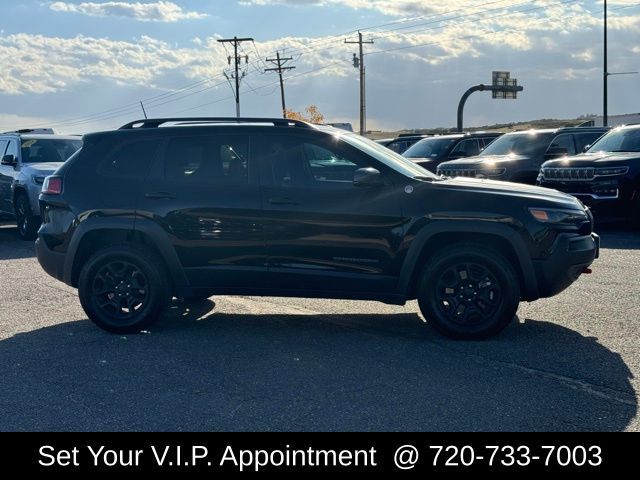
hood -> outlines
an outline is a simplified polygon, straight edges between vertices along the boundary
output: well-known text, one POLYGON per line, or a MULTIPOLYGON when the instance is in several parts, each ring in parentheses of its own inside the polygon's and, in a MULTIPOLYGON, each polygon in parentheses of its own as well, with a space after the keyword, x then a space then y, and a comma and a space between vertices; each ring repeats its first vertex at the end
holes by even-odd
POLYGON ((41 163, 24 163, 22 167, 23 170, 27 170, 35 174, 50 174, 56 171, 64 162, 43 162, 41 163))
POLYGON ((546 161, 542 166, 544 168, 581 167, 595 167, 599 166, 606 167, 612 164, 620 164, 627 165, 632 161, 640 164, 640 152, 596 152, 581 154, 574 156, 546 161))
POLYGON ((442 181, 442 185, 452 189, 458 189, 465 192, 471 192, 483 194, 503 195, 507 197, 516 197, 525 198, 529 200, 540 201, 547 203, 556 203, 559 208, 582 209, 582 204, 574 197, 568 194, 552 189, 516 183, 492 180, 463 177, 458 177, 453 179, 449 179, 442 181))
POLYGON ((440 164, 440 168, 450 167, 453 168, 476 168, 479 166, 485 166, 488 168, 492 168, 497 164, 506 162, 510 162, 528 159, 529 157, 522 155, 517 155, 513 154, 511 155, 482 155, 444 162, 440 164))

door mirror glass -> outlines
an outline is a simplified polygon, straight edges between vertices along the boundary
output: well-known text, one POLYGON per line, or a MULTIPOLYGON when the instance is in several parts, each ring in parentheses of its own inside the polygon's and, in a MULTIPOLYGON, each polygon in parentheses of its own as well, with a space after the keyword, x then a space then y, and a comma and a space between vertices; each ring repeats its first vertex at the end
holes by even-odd
POLYGON ((354 186, 361 187, 370 187, 379 186, 383 184, 382 177, 380 173, 377 169, 370 167, 357 169, 354 173, 353 182, 354 186))
POLYGON ((1 162, 2 165, 12 166, 16 166, 17 164, 16 158, 12 154, 8 154, 8 155, 3 156, 1 162))

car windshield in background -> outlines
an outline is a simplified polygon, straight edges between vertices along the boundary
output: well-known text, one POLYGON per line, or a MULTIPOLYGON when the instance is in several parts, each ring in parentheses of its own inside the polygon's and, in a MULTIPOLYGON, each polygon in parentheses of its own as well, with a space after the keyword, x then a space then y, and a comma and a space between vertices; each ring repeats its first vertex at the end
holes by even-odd
POLYGON ((438 158, 445 154, 448 148, 461 137, 449 138, 440 138, 434 137, 432 138, 428 138, 421 140, 412 146, 403 153, 403 156, 409 158, 438 158))
POLYGON ((511 154, 522 155, 541 155, 545 152, 554 136, 554 132, 537 133, 524 132, 520 133, 514 133, 506 134, 496 139, 487 146, 480 154, 480 156, 495 155, 507 155, 511 154))
POLYGON ((640 128, 622 128, 614 130, 602 137, 589 148, 588 152, 640 152, 640 128))
POLYGON ((339 137, 352 146, 362 151, 391 168, 409 177, 425 177, 440 178, 399 154, 371 140, 356 134, 346 134, 339 137))
POLYGON ((82 147, 82 141, 70 139, 30 139, 26 138, 22 140, 21 151, 22 161, 26 163, 63 162, 67 160, 72 155, 82 147))

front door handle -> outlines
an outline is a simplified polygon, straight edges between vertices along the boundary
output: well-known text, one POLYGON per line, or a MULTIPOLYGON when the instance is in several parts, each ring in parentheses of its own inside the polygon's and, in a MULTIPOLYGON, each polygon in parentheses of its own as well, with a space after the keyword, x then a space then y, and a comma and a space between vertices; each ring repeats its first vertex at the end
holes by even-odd
POLYGON ((299 202, 296 201, 290 198, 285 197, 283 198, 270 198, 268 201, 269 204, 276 205, 299 205, 299 202))
POLYGON ((168 192, 149 192, 145 194, 145 198, 152 199, 175 199, 174 195, 168 192))

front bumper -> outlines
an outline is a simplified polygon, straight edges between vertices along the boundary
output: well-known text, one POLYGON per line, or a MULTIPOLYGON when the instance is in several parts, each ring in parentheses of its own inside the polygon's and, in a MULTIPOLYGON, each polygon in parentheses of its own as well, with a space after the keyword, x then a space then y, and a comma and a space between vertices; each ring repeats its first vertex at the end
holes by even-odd
POLYGON ((571 285, 599 256, 600 244, 600 238, 596 233, 588 235, 577 236, 573 234, 562 234, 556 239, 550 254, 545 260, 534 260, 534 269, 537 277, 539 296, 543 298, 552 296, 561 292, 571 285))

